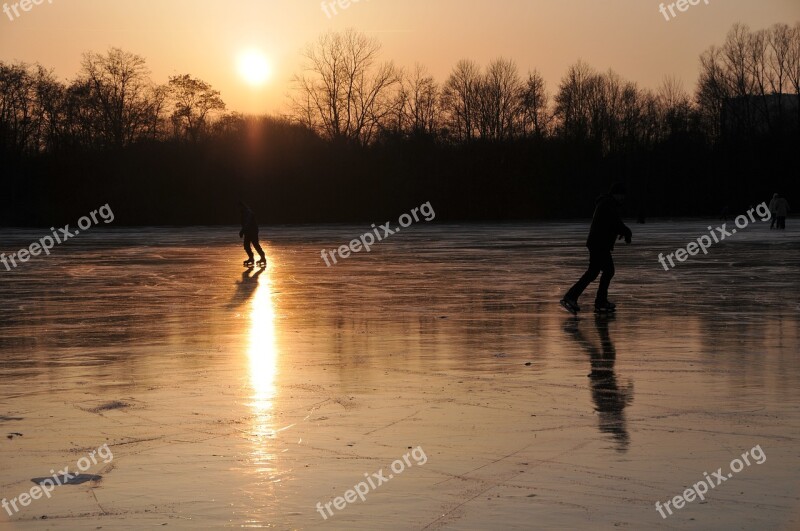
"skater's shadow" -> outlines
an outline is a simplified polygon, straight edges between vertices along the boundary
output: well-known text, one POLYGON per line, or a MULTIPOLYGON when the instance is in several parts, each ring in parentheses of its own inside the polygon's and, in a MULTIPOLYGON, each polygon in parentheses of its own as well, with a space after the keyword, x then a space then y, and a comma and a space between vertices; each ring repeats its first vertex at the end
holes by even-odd
POLYGON ((246 303, 253 295, 257 289, 259 284, 259 277, 267 268, 259 268, 257 269, 247 269, 242 273, 241 280, 236 283, 236 290, 231 300, 228 304, 227 309, 232 310, 246 303))
POLYGON ((594 319, 595 327, 598 333, 600 343, 598 348, 597 344, 588 340, 580 328, 580 322, 576 317, 565 324, 565 331, 589 354, 591 370, 589 375, 591 392, 596 411, 599 417, 599 428, 602 433, 610 434, 616 443, 616 450, 620 452, 627 451, 629 444, 629 437, 626 420, 623 409, 633 401, 633 383, 629 382, 622 388, 618 383, 614 368, 616 356, 616 351, 609 334, 609 322, 614 319, 614 315, 595 315, 594 319))

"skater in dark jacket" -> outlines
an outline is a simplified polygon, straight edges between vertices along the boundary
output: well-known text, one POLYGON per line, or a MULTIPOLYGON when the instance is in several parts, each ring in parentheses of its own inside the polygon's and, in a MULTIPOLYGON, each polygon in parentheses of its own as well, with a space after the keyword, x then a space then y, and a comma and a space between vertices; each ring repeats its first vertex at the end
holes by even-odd
POLYGON ((775 212, 774 216, 777 220, 777 229, 782 230, 786 228, 786 218, 790 210, 788 202, 784 197, 779 195, 775 200, 775 212))
POLYGON ((244 202, 240 201, 239 205, 241 217, 241 229, 239 234, 240 238, 244 238, 243 245, 249 259, 242 264, 248 267, 254 265, 254 256, 251 247, 251 243, 260 256, 258 266, 266 266, 266 257, 264 252, 259 243, 259 230, 254 213, 244 202))
POLYGON ((616 240, 624 238, 627 244, 631 243, 632 233, 622 220, 619 210, 624 199, 626 192, 624 185, 616 182, 612 187, 609 193, 601 196, 597 199, 589 234, 586 245, 589 250, 590 260, 588 269, 573 287, 569 290, 561 301, 563 307, 575 315, 579 311, 578 300, 585 289, 602 273, 595 301, 595 310, 601 312, 615 312, 615 304, 608 301, 608 289, 615 270, 612 255, 612 251, 616 240))

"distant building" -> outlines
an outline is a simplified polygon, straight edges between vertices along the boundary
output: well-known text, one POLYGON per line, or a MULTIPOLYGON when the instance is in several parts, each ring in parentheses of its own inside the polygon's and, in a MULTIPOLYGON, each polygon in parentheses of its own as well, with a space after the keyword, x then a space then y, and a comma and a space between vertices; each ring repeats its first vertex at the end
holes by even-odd
POLYGON ((747 134, 790 133, 797 133, 800 129, 800 97, 796 94, 771 94, 764 96, 756 95, 727 98, 723 101, 720 120, 722 134, 727 136, 747 134))

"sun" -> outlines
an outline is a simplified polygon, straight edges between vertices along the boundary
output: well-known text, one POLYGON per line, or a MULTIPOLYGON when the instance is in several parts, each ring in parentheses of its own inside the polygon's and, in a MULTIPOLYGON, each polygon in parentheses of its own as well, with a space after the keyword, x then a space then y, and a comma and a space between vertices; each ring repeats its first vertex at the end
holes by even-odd
POLYGON ((264 54, 258 50, 252 49, 240 53, 237 61, 239 73, 246 82, 251 85, 257 87, 262 85, 269 79, 271 72, 270 64, 264 54))

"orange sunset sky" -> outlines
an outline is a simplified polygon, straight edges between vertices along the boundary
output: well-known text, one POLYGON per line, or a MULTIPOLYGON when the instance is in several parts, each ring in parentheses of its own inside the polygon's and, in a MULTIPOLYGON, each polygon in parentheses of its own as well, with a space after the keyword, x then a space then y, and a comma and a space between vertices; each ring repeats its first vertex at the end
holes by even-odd
POLYGON ((112 45, 144 56, 156 82, 165 83, 170 75, 187 73, 209 82, 220 91, 230 110, 248 113, 280 113, 285 111, 291 76, 299 70, 301 50, 323 32, 351 27, 378 38, 383 43, 383 58, 405 67, 423 63, 440 83, 459 59, 470 58, 482 65, 500 56, 515 60, 522 74, 537 67, 553 93, 566 67, 581 58, 599 70, 611 69, 643 86, 656 88, 667 74, 680 78, 687 89, 694 89, 700 53, 712 44, 720 44, 733 23, 742 22, 757 30, 781 21, 791 25, 800 20, 800 0, 710 0, 707 6, 703 0, 668 22, 659 11, 660 2, 652 0, 499 0, 495 1, 441 0, 361 0, 327 17, 318 0, 45 0, 14 17, 11 7, 20 0, 2 2, 12 15, 0 11, 0 61, 40 62, 64 80, 77 74, 83 51, 105 52, 112 45), (266 79, 248 81, 237 64, 247 49, 257 52, 248 75, 266 74, 266 79), (268 72, 258 62, 265 59, 268 72))

